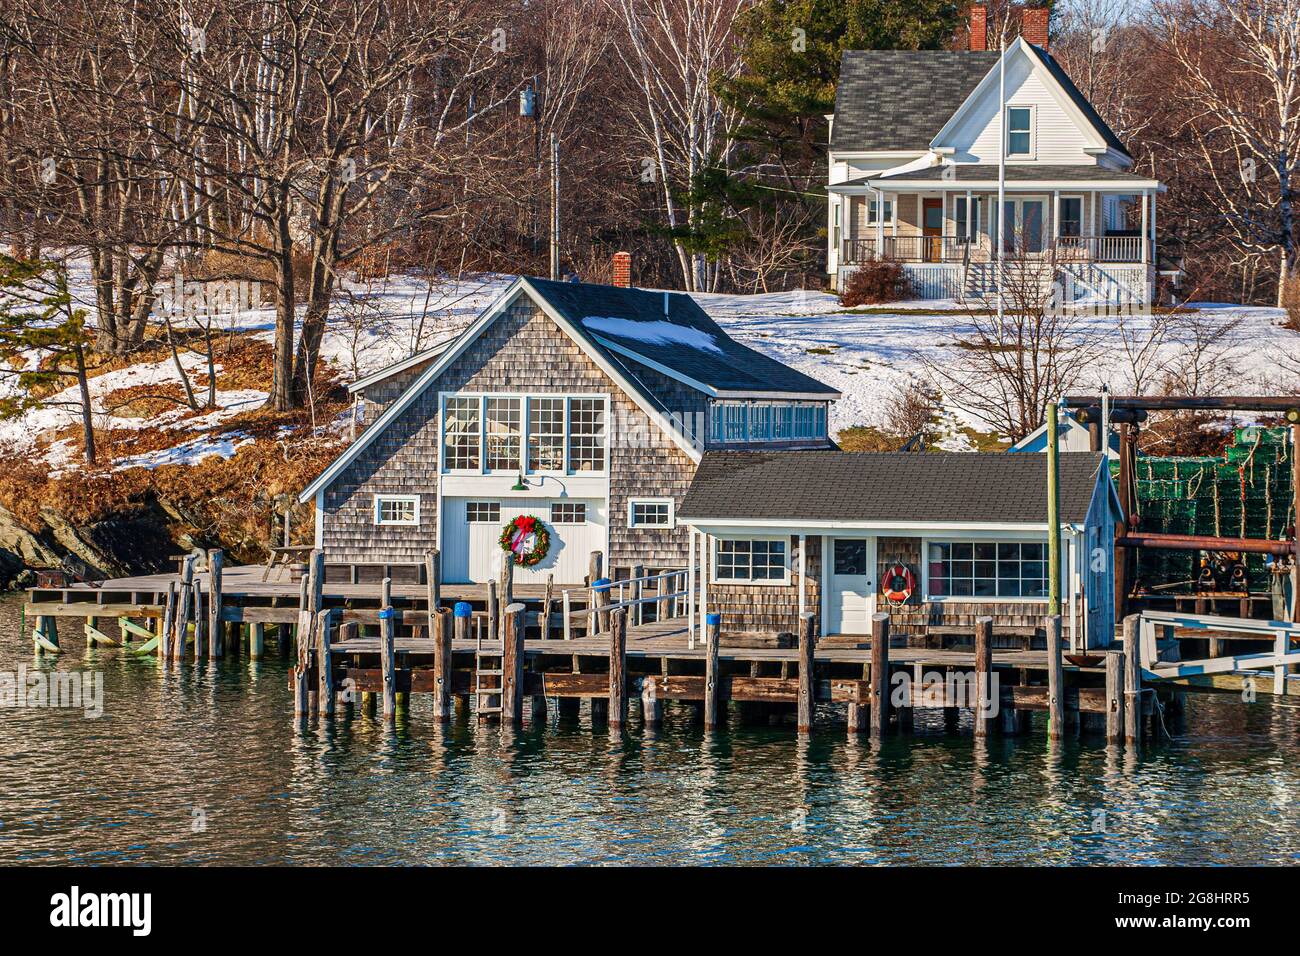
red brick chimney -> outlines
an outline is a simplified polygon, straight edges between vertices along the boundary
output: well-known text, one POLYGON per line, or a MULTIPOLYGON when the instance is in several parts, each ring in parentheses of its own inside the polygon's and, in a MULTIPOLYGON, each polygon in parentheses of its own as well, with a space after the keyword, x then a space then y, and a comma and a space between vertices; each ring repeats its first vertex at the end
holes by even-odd
POLYGON ((970 8, 968 30, 970 51, 987 51, 987 25, 988 11, 983 2, 975 2, 970 8))
POLYGON ((1021 35, 1028 42, 1045 50, 1048 48, 1049 39, 1048 34, 1050 14, 1049 8, 1045 6, 1025 6, 1021 13, 1021 35))
POLYGON ((630 253, 625 251, 619 251, 612 256, 613 274, 613 285, 618 287, 631 288, 631 266, 632 258, 630 253))

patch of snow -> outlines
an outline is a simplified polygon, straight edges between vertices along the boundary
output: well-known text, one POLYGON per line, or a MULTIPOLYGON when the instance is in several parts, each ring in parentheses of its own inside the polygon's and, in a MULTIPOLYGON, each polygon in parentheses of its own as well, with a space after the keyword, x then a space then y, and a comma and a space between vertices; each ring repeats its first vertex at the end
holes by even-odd
POLYGON ((677 325, 664 320, 638 321, 615 317, 587 316, 580 321, 589 329, 624 339, 655 345, 680 345, 699 350, 723 354, 715 336, 695 328, 677 325))
POLYGON ((162 449, 117 459, 113 470, 120 471, 137 467, 152 470, 164 465, 193 465, 212 456, 231 458, 238 449, 253 442, 253 438, 242 432, 232 432, 214 436, 200 436, 170 448, 162 449))

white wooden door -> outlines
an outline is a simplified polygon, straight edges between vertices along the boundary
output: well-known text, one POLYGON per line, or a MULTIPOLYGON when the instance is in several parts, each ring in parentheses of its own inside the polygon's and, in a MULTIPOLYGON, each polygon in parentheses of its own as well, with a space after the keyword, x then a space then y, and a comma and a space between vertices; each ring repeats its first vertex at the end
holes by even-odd
POLYGON ((876 605, 876 538, 868 536, 860 537, 835 537, 830 539, 827 553, 828 633, 841 634, 867 635, 871 633, 871 621, 876 605))
POLYGON ((515 582, 542 584, 551 573, 556 585, 581 584, 587 572, 590 552, 605 549, 606 508, 603 499, 502 499, 451 497, 443 499, 441 542, 443 576, 446 583, 481 583, 498 578, 505 552, 499 546, 499 538, 506 523, 521 515, 533 515, 541 521, 551 536, 547 557, 531 568, 515 567, 515 582))

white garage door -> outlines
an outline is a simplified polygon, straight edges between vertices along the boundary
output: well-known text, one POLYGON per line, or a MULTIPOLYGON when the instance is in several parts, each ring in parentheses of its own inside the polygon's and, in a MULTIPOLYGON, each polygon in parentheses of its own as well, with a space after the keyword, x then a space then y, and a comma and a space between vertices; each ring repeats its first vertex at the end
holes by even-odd
POLYGON ((520 583, 543 583, 551 573, 556 584, 581 584, 586 575, 591 551, 605 550, 605 505, 602 499, 531 499, 523 500, 451 497, 443 499, 442 538, 441 553, 444 580, 449 583, 480 583, 497 578, 504 554, 499 545, 499 538, 506 523, 521 515, 533 515, 542 521, 550 535, 550 547, 545 559, 531 568, 515 567, 514 580, 520 583))

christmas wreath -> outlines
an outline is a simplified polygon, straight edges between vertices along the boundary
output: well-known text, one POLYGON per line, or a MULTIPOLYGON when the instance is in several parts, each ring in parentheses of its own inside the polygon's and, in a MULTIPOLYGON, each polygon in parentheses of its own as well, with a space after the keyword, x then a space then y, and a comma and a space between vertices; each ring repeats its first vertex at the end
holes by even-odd
POLYGON ((516 564, 523 567, 532 567, 544 559, 549 550, 549 533, 540 519, 531 515, 523 515, 515 518, 505 525, 499 538, 499 544, 502 550, 512 555, 516 564))

